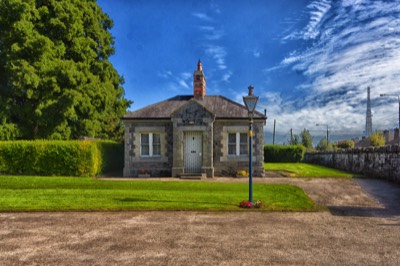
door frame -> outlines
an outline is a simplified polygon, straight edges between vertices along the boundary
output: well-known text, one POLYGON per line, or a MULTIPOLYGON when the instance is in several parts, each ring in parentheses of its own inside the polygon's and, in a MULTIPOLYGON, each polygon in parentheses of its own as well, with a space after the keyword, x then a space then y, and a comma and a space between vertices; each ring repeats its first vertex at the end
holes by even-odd
POLYGON ((202 131, 184 131, 183 156, 183 166, 185 174, 199 174, 202 172, 203 160, 203 135, 202 131), (192 142, 190 138, 194 138, 192 142), (192 145, 189 148, 188 145, 192 145), (191 152, 188 154, 189 150, 191 152), (194 139, 198 137, 198 139, 194 139))

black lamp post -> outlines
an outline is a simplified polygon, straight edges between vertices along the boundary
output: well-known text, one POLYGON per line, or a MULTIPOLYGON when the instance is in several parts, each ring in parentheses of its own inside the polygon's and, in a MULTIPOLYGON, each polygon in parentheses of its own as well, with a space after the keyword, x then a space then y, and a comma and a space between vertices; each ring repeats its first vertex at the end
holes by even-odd
POLYGON ((248 91, 248 96, 243 96, 243 100, 248 111, 249 119, 249 202, 253 203, 253 199, 252 195, 253 190, 252 181, 252 137, 253 133, 252 129, 254 112, 258 101, 259 96, 254 96, 253 91, 254 91, 254 87, 250 85, 248 88, 249 92, 248 91))

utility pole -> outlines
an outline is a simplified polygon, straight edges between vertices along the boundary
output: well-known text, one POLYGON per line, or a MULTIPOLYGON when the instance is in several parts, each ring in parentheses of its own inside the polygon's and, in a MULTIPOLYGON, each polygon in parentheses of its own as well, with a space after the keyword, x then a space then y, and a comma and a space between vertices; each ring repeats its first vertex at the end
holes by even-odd
POLYGON ((273 134, 273 146, 275 143, 275 135, 276 123, 276 119, 274 119, 274 123, 273 134))
POLYGON ((292 127, 290 130, 290 145, 294 144, 293 143, 293 136, 292 127))
POLYGON ((329 144, 329 128, 328 124, 316 124, 316 126, 326 126, 326 134, 327 144, 329 144))

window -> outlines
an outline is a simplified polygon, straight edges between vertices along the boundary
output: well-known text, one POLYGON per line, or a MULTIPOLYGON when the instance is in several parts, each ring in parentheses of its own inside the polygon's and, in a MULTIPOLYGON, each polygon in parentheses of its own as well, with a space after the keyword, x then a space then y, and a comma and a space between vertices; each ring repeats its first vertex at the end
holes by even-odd
POLYGON ((141 156, 148 157, 156 156, 160 156, 161 154, 161 147, 160 134, 152 133, 143 133, 142 132, 140 142, 141 140, 141 156))
POLYGON ((242 155, 247 155, 248 153, 248 141, 247 134, 245 133, 240 133, 239 136, 240 134, 239 154, 242 155))
POLYGON ((236 156, 249 154, 248 153, 248 142, 247 133, 241 133, 238 132, 234 133, 229 133, 228 136, 228 155, 236 155, 236 156))

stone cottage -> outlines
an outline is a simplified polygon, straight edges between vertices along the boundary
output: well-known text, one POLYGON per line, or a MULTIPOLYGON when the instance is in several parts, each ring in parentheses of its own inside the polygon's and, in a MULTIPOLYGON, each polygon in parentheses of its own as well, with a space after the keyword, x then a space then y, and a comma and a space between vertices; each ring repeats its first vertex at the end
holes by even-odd
MULTIPOLYGON (((125 126, 125 155, 124 176, 128 177, 147 176, 169 176, 176 177, 198 175, 210 177, 219 176, 233 176, 239 171, 247 170, 249 161, 249 115, 245 106, 218 95, 206 95, 206 79, 202 69, 202 64, 200 60, 193 76, 193 95, 179 95, 161 102, 153 104, 133 112, 128 113, 122 118, 125 126)), ((266 121, 266 115, 256 111, 253 118, 253 176, 264 176, 263 159, 264 133, 263 127, 266 121)))

